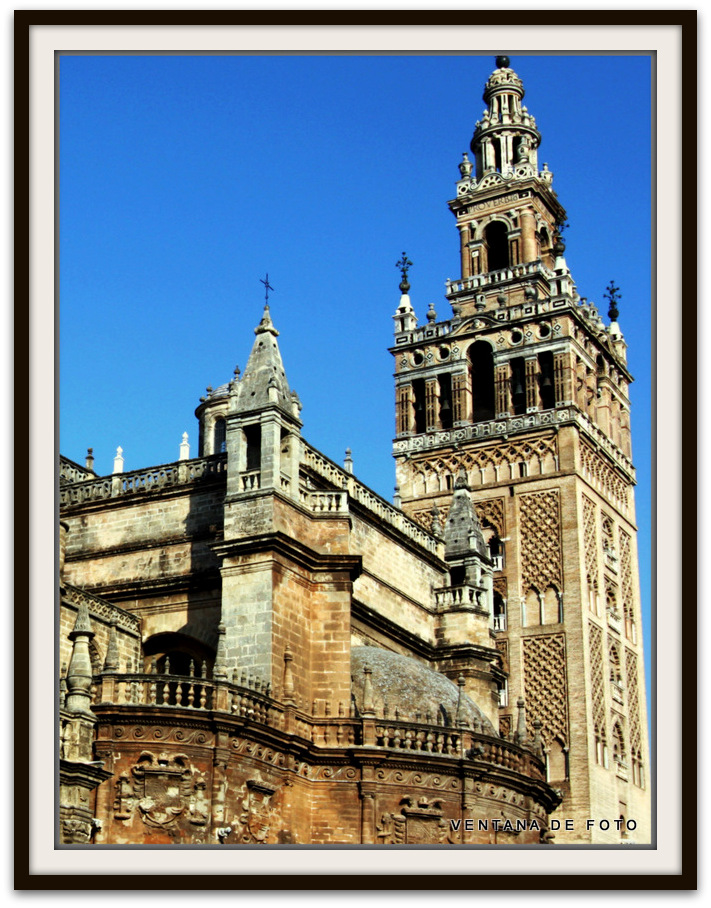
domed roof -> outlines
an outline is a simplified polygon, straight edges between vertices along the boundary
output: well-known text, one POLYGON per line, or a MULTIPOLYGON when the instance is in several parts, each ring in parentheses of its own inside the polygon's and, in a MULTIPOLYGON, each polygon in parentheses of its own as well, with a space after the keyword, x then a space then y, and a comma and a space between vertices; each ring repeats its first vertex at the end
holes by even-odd
MULTIPOLYGON (((376 715, 382 715, 383 707, 387 705, 390 718, 394 719, 396 709, 401 720, 415 721, 416 714, 420 714, 419 721, 427 722, 426 715, 430 715, 431 724, 455 725, 459 695, 459 687, 444 675, 431 669, 414 659, 376 647, 366 646, 351 647, 352 691, 358 711, 362 713, 363 703, 364 667, 369 667, 372 671, 371 678, 376 715)), ((491 722, 466 694, 462 694, 462 718, 471 729, 479 726, 483 734, 499 737, 491 722)))

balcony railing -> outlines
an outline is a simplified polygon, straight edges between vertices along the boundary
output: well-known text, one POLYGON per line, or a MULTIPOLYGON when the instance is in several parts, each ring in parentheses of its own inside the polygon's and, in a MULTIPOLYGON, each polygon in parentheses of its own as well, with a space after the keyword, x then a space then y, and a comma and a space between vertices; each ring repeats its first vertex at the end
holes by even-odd
POLYGON ((60 506, 71 506, 94 501, 158 491, 175 486, 189 484, 207 479, 220 477, 226 474, 227 460, 226 453, 202 458, 180 461, 143 470, 116 474, 80 482, 60 486, 60 506))

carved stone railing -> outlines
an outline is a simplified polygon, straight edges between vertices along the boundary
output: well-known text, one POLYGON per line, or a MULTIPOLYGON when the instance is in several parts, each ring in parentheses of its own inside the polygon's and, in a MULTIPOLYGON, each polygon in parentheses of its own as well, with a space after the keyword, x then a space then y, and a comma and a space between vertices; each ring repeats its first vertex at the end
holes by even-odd
POLYGON ((93 501, 157 491, 174 486, 185 485, 225 475, 227 466, 227 457, 224 453, 202 458, 180 461, 143 470, 116 474, 91 480, 69 484, 60 487, 60 506, 71 506, 93 501))
POLYGON ((198 711, 218 711, 245 718, 258 723, 279 728, 283 726, 283 707, 265 693, 243 685, 209 679, 195 675, 184 676, 157 672, 139 673, 120 673, 106 672, 94 680, 95 693, 93 699, 95 705, 103 704, 163 708, 167 707, 198 711))
POLYGON ((375 736, 375 746, 395 750, 455 756, 474 760, 526 775, 541 781, 545 781, 545 766, 543 760, 530 750, 505 739, 488 736, 470 728, 435 725, 426 723, 386 719, 364 720, 374 722, 375 736))
MULTIPOLYGON (((350 473, 342 469, 319 452, 305 444, 304 465, 314 473, 334 486, 347 492, 349 501, 359 506, 369 514, 375 516, 380 523, 393 528, 419 546, 435 555, 439 555, 439 541, 418 524, 411 520, 400 510, 382 498, 358 480, 350 473)), ((331 491, 332 490, 303 490, 307 493, 331 491)))
POLYGON ((376 746, 429 753, 435 753, 456 756, 461 754, 462 735, 459 730, 442 726, 424 725, 415 725, 403 722, 375 723, 375 740, 376 746))
POLYGON ((300 488, 300 501, 307 509, 316 514, 348 514, 348 494, 344 491, 332 491, 312 490, 300 488))
POLYGON ((446 296, 478 290, 515 280, 539 274, 551 281, 556 275, 539 261, 528 263, 519 264, 504 269, 488 272, 457 280, 446 280, 446 296))
POLYGON ((260 489, 260 470, 254 470, 252 471, 241 473, 241 481, 242 491, 254 491, 260 489))
POLYGON ((83 604, 87 606, 90 616, 95 616, 109 624, 115 620, 118 628, 136 637, 140 637, 140 619, 136 616, 91 594, 86 591, 64 583, 63 588, 63 600, 71 605, 78 607, 83 604))
POLYGON ((60 454, 59 479, 60 483, 73 483, 91 480, 97 477, 94 471, 75 463, 60 454))
POLYGON ((427 433, 397 438, 392 445, 394 455, 423 451, 443 445, 458 443, 472 439, 492 438, 506 436, 519 432, 559 425, 574 420, 572 408, 565 406, 555 409, 540 411, 522 416, 505 416, 498 419, 458 426, 448 430, 437 430, 427 433))
POLYGON ((477 588, 468 584, 446 587, 435 590, 435 599, 438 610, 443 610, 465 606, 469 606, 483 612, 484 610, 480 609, 477 596, 477 588))

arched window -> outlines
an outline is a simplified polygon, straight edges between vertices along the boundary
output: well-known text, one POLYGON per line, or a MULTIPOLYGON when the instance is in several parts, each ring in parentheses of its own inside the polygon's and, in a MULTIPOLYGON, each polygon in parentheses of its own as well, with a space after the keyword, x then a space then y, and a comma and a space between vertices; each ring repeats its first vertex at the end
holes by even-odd
POLYGON ((545 589, 543 607, 544 619, 543 623, 548 624, 561 623, 560 606, 560 601, 557 589, 551 585, 545 589))
POLYGON ((568 765, 566 748, 562 740, 556 737, 551 743, 547 749, 546 757, 547 771, 547 779, 549 782, 560 781, 565 781, 568 777, 568 765))
POLYGON ((220 417, 215 421, 214 430, 214 438, 213 453, 223 453, 226 449, 226 423, 224 418, 220 417))
POLYGON ((539 354, 538 358, 539 368, 538 380, 539 382, 539 391, 542 409, 546 410, 555 408, 556 403, 553 376, 553 355, 551 351, 546 351, 539 354))
POLYGON ((507 622, 506 603, 502 596, 498 592, 494 592, 493 599, 493 607, 494 629, 496 631, 507 631, 507 622))
POLYGON ((245 463, 245 468, 247 472, 254 472, 261 469, 261 428, 258 424, 244 427, 244 436, 246 448, 245 463))
POLYGON ((507 268, 509 267, 508 231, 506 224, 500 221, 492 221, 484 228, 484 239, 487 251, 488 271, 494 271, 507 268))
POLYGON ((513 411, 513 415, 525 415, 526 411, 526 388, 525 361, 523 357, 517 357, 511 361, 511 396, 513 411))
POLYGON ((446 373, 439 376, 438 380, 439 384, 439 415, 441 428, 446 430, 452 428, 453 423, 452 402, 452 382, 450 373, 446 373))
POLYGON ((494 375, 493 352, 491 346, 485 341, 477 341, 469 349, 470 373, 473 405, 472 410, 474 423, 494 419, 495 394, 494 389, 494 375))
POLYGON ((426 429, 425 383, 423 379, 415 379, 412 383, 412 388, 414 400, 415 434, 425 433, 426 429))
POLYGON ((184 677, 188 677, 192 671, 199 678, 204 670, 206 677, 211 678, 215 655, 214 650, 199 641, 184 634, 167 632, 154 635, 143 644, 144 668, 148 671, 154 662, 158 673, 168 673, 184 677))

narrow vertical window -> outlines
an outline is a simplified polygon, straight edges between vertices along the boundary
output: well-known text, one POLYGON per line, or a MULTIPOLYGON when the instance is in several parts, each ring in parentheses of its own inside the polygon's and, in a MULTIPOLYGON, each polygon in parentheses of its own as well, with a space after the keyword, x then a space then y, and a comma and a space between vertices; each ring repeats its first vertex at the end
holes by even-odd
POLYGON ((223 453, 226 449, 226 426, 225 419, 220 417, 215 421, 214 432, 214 438, 213 453, 223 453))

